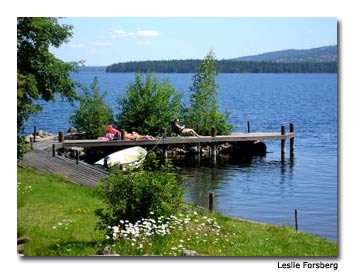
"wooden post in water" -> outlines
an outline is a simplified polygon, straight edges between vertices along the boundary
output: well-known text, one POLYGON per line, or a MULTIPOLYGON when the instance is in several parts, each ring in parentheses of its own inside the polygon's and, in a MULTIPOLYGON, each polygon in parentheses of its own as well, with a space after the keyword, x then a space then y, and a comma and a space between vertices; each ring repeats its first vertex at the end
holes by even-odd
POLYGON ((298 218, 297 209, 295 209, 295 228, 297 232, 298 230, 298 218))
POLYGON ((121 140, 123 140, 124 142, 125 138, 125 133, 126 133, 125 129, 122 129, 121 132, 121 140))
MULTIPOLYGON (((290 158, 293 159, 294 155, 295 141, 295 137, 291 137, 290 140, 290 158)), ((290 123, 290 133, 295 133, 294 124, 292 123, 290 123)))
POLYGON ((58 135, 59 141, 60 142, 64 142, 64 135, 63 131, 59 131, 58 135))
POLYGON ((214 211, 214 202, 215 196, 214 192, 209 192, 209 211, 212 212, 214 211))
MULTIPOLYGON (((285 145, 286 139, 284 138, 285 139, 281 139, 281 161, 284 162, 285 160, 286 147, 285 145)), ((285 130, 285 126, 281 126, 281 135, 284 136, 285 136, 286 131, 285 130)))
POLYGON ((251 132, 250 127, 250 121, 247 121, 247 133, 250 133, 251 132))

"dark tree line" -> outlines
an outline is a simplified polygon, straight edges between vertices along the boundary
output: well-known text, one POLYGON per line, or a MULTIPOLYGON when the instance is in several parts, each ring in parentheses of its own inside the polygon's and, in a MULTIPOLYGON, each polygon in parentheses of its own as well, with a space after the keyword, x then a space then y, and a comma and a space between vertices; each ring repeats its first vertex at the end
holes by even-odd
MULTIPOLYGON (((217 63, 217 69, 219 73, 337 73, 337 62, 322 62, 324 63, 298 62, 285 63, 265 62, 242 61, 224 60, 219 60, 217 63)), ((106 72, 111 73, 119 73, 132 72, 145 73, 149 72, 164 73, 195 73, 202 62, 202 60, 189 59, 191 60, 173 60, 151 61, 128 62, 112 64, 106 68, 106 72)))

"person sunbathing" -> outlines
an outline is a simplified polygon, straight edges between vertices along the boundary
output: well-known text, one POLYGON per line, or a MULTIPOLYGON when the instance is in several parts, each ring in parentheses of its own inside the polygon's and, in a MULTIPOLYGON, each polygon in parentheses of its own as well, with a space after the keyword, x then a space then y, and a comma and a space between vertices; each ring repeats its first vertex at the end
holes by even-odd
POLYGON ((171 126, 174 132, 179 135, 183 135, 187 136, 189 135, 193 136, 200 137, 194 130, 190 128, 186 128, 185 125, 180 124, 178 118, 176 118, 172 121, 171 122, 171 126))
POLYGON ((141 135, 136 132, 132 131, 134 132, 130 133, 126 132, 124 138, 124 140, 154 140, 155 138, 155 137, 148 135, 141 135))

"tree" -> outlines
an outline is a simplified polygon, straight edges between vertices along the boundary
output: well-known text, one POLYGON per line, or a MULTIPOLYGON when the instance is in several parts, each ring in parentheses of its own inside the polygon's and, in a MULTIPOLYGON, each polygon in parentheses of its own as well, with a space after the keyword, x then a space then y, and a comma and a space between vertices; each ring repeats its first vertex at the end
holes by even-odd
POLYGON ((96 138, 100 136, 106 131, 107 125, 111 123, 113 119, 113 112, 111 108, 105 103, 104 98, 106 93, 101 94, 98 85, 98 81, 96 77, 95 77, 89 89, 83 86, 82 85, 83 94, 79 98, 79 108, 75 111, 71 117, 72 125, 80 131, 85 132, 85 136, 89 138, 96 138))
POLYGON ((227 134, 231 133, 232 127, 228 122, 229 113, 220 114, 218 102, 216 97, 217 89, 218 88, 215 79, 217 73, 216 64, 216 60, 213 52, 211 50, 207 55, 197 71, 193 77, 193 83, 190 89, 191 93, 190 100, 190 107, 188 112, 187 123, 191 126, 197 128, 198 133, 204 135, 209 135, 212 127, 216 128, 218 134, 227 134))
POLYGON ((54 101, 56 93, 71 101, 76 98, 75 88, 75 84, 70 78, 69 73, 77 68, 77 63, 66 63, 56 58, 53 54, 49 52, 50 47, 58 47, 69 40, 72 35, 72 26, 58 24, 57 18, 23 17, 17 18, 17 128, 18 150, 18 158, 22 156, 23 150, 21 145, 22 141, 20 134, 23 128, 24 124, 30 116, 39 112, 40 108, 38 101, 40 99, 47 101, 54 101))
POLYGON ((141 74, 136 74, 135 82, 129 85, 126 90, 125 95, 117 100, 119 111, 117 118, 119 128, 123 128, 129 131, 136 131, 143 134, 147 134, 156 135, 160 132, 162 128, 167 128, 170 133, 171 131, 169 123, 175 116, 181 115, 182 111, 181 101, 182 95, 176 91, 167 79, 160 83, 157 78, 148 73, 144 80, 141 74))

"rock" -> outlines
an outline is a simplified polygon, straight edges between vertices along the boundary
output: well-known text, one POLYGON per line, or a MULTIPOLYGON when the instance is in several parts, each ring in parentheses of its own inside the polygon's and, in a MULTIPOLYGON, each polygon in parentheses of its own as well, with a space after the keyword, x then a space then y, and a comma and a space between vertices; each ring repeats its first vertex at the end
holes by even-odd
POLYGON ((24 249, 25 245, 25 242, 26 244, 29 240, 29 238, 27 237, 21 236, 23 237, 17 237, 17 253, 19 254, 23 254, 24 249))
POLYGON ((101 249, 97 252, 98 256, 120 256, 120 255, 114 252, 110 246, 107 246, 101 249))
POLYGON ((17 240, 17 245, 23 244, 29 241, 29 238, 27 237, 21 236, 23 237, 18 237, 17 240))
POLYGON ((183 253, 182 251, 183 256, 200 256, 196 251, 183 249, 183 253))

